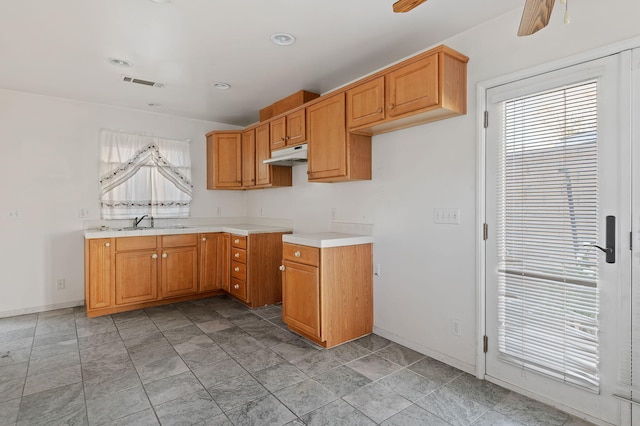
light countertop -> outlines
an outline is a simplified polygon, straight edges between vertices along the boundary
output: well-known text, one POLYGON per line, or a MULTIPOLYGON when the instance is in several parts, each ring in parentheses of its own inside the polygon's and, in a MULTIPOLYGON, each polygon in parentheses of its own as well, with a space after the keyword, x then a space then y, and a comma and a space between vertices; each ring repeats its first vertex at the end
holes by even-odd
POLYGON ((302 233, 286 234, 282 236, 283 242, 319 248, 325 248, 364 244, 369 244, 374 242, 374 237, 369 235, 363 235, 329 232, 323 233, 312 233, 306 234, 302 233))
POLYGON ((238 224, 226 225, 200 225, 188 226, 166 227, 144 228, 133 230, 121 230, 108 228, 102 229, 88 229, 84 231, 84 239, 124 237, 162 235, 188 234, 195 233, 206 233, 225 232, 237 235, 246 236, 250 234, 278 232, 290 232, 293 230, 288 227, 245 224, 238 224))

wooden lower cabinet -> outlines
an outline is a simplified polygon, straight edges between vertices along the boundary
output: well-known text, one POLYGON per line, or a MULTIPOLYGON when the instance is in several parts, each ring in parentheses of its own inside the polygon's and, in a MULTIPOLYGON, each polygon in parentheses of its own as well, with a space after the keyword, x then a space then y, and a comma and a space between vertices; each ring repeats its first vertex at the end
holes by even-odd
POLYGON ((137 250, 129 252, 120 252, 115 254, 115 305, 122 305, 156 300, 158 297, 158 268, 159 262, 156 248, 151 250, 137 250))
POLYGON ((87 284, 85 288, 85 298, 88 310, 106 308, 112 306, 114 297, 113 293, 114 289, 113 285, 114 273, 114 239, 110 238, 92 239, 85 241, 85 281, 87 284))
POLYGON ((231 254, 229 259, 231 267, 231 285, 229 293, 252 308, 278 303, 282 301, 282 277, 278 270, 281 261, 282 245, 282 233, 258 233, 245 236, 231 234, 231 254))
POLYGON ((303 332, 306 336, 311 336, 317 339, 321 339, 320 326, 320 292, 319 269, 317 266, 312 266, 286 261, 284 261, 283 298, 283 319, 290 326, 303 332))
POLYGON ((211 233, 90 239, 85 240, 85 295, 87 316, 92 317, 159 305, 229 293, 251 307, 256 307, 277 303, 282 300, 281 275, 278 270, 282 251, 282 233, 268 233, 240 236, 221 233, 211 233))
POLYGON ((373 327, 372 244, 364 244, 326 248, 315 248, 283 243, 283 320, 292 331, 296 332, 325 347, 329 348, 371 333, 373 327))
POLYGON ((230 250, 230 235, 227 233, 206 233, 200 235, 200 248, 199 255, 200 269, 199 292, 205 292, 219 290, 229 291, 230 275, 229 263, 228 261, 230 250))

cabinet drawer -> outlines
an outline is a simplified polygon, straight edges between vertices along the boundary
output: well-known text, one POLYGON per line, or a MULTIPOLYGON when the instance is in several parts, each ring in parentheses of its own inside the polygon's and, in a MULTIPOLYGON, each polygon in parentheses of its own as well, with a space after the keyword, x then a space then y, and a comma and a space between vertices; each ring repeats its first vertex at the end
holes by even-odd
POLYGON ((237 297, 243 300, 247 300, 247 289, 246 282, 242 280, 240 280, 233 278, 231 281, 230 292, 232 295, 237 297))
POLYGON ((231 235, 231 241, 232 247, 243 249, 246 249, 247 245, 247 237, 243 236, 233 235, 231 235))
POLYGON ((283 256, 284 260, 315 266, 319 266, 319 255, 320 251, 318 248, 306 246, 287 243, 283 243, 283 256))
POLYGON ((246 250, 235 248, 233 248, 232 251, 231 256, 231 260, 244 264, 246 264, 246 250))
POLYGON ((246 265, 235 261, 232 261, 232 265, 231 272, 232 277, 239 280, 246 280, 246 265))
POLYGON ((144 250, 147 249, 155 249, 157 244, 157 240, 156 236, 145 236, 141 237, 122 237, 116 238, 116 251, 144 250))
POLYGON ((176 247, 193 246, 197 245, 197 234, 179 234, 177 235, 165 235, 161 236, 161 247, 165 248, 176 247))

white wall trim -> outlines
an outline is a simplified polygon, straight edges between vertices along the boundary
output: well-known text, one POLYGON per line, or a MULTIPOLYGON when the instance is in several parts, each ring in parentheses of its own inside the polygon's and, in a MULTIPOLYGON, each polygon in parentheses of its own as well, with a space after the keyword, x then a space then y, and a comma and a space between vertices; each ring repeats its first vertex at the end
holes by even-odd
POLYGON ((36 313, 51 311, 61 309, 84 306, 85 302, 83 299, 78 301, 74 301, 55 304, 32 307, 15 310, 7 311, 0 312, 0 318, 3 318, 29 314, 36 313))
POLYGON ((475 366, 464 362, 452 357, 430 349, 424 346, 383 329, 373 326, 373 332, 378 335, 394 342, 402 345, 437 360, 447 364, 472 375, 475 374, 475 366))

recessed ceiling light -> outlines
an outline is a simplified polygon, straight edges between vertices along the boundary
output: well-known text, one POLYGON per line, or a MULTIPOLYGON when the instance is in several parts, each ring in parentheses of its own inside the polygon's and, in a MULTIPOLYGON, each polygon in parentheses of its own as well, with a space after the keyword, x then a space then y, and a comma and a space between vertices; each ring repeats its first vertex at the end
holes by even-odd
POLYGON ((214 82, 216 83, 212 83, 212 87, 213 87, 220 90, 226 90, 230 88, 231 87, 228 83, 222 82, 214 82))
POLYGON ((270 38, 273 43, 277 45, 284 46, 292 45, 296 40, 294 36, 290 34, 286 33, 276 33, 270 36, 270 38))
POLYGON ((108 62, 112 65, 120 67, 129 68, 133 66, 133 62, 124 59, 114 58, 108 58, 108 62))

